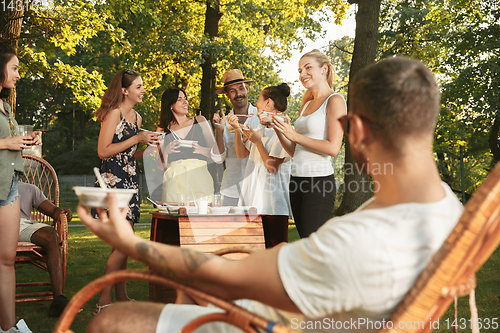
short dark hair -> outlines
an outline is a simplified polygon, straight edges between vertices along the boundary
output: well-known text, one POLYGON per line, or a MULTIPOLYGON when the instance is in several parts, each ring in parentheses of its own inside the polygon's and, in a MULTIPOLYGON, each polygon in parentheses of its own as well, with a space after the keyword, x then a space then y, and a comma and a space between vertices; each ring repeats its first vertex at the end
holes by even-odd
MULTIPOLYGON (((6 67, 8 62, 15 56, 17 56, 17 53, 15 49, 5 41, 0 41, 0 69, 1 67, 0 76, 0 81, 3 85, 6 79, 6 67)), ((9 96, 12 90, 7 88, 3 88, 0 92, 0 98, 5 98, 9 96)))
POLYGON ((171 109, 172 105, 176 103, 178 99, 180 92, 183 92, 187 99, 187 95, 183 89, 176 87, 167 89, 162 95, 161 102, 161 107, 160 122, 159 126, 165 130, 170 127, 171 122, 177 122, 173 114, 171 109))
POLYGON ((266 101, 269 97, 272 101, 273 99, 275 109, 281 112, 286 111, 288 104, 287 98, 290 94, 290 87, 286 83, 282 83, 277 86, 270 86, 263 89, 261 93, 266 101))
POLYGON ((383 140, 385 145, 395 149, 398 139, 421 134, 430 134, 434 132, 440 104, 440 92, 433 73, 424 65, 420 61, 403 57, 392 57, 367 67, 356 75, 350 86, 349 108, 351 113, 362 115, 369 119, 374 137, 383 140))

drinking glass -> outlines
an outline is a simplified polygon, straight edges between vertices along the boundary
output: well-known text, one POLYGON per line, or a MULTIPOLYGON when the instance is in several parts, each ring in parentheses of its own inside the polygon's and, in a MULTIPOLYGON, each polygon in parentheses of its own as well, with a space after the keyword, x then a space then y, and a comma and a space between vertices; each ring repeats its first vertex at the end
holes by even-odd
POLYGON ((216 194, 214 194, 213 207, 222 207, 223 198, 222 194, 218 193, 216 194))

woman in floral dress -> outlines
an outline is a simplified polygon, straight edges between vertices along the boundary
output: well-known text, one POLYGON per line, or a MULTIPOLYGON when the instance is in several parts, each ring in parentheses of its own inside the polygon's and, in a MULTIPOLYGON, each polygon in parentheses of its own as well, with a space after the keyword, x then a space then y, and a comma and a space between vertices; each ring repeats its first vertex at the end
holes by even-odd
MULTIPOLYGON (((160 138, 154 132, 140 131, 142 118, 133 108, 135 104, 140 103, 145 92, 140 74, 130 69, 125 69, 118 72, 113 79, 103 97, 100 108, 96 110, 96 117, 102 123, 98 143, 98 153, 101 160, 100 172, 107 186, 113 188, 137 189, 137 190, 130 202, 127 218, 132 224, 138 222, 140 214, 139 187, 138 180, 137 160, 143 157, 143 150, 137 151, 138 143, 153 144, 160 138)), ((105 274, 127 268, 127 257, 120 252, 114 250, 107 261, 105 274)), ((96 306, 96 313, 100 312, 101 309, 111 305, 111 297, 112 285, 102 290, 99 300, 96 306)), ((125 281, 115 284, 116 301, 130 301, 126 291, 125 281)))

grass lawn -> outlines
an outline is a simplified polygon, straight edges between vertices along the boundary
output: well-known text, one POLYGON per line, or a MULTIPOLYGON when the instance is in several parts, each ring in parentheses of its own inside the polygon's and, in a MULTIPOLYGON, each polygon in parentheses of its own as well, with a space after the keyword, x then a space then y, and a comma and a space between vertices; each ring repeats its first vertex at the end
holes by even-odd
MULTIPOLYGON (((96 237, 84 227, 78 227, 81 223, 76 215, 76 202, 60 204, 63 208, 71 208, 75 215, 71 224, 76 226, 69 229, 67 276, 65 291, 65 295, 69 298, 91 281, 102 276, 111 248, 96 237)), ((477 275, 476 300, 480 318, 492 319, 500 317, 500 250, 498 249, 480 270, 477 275)), ((47 316, 50 301, 25 303, 16 304, 16 314, 18 319, 23 318, 34 333, 47 333, 52 332, 57 320, 47 316)), ((98 296, 96 296, 87 303, 76 317, 71 328, 74 332, 79 333, 85 332, 88 322, 92 318, 98 296)), ((48 274, 30 265, 16 265, 16 277, 19 282, 32 281, 39 281, 45 278, 48 274)), ((148 283, 136 281, 129 281, 127 287, 129 296, 138 301, 147 301, 149 297, 148 283)), ((452 332, 452 306, 440 321, 440 327, 433 332, 452 332)), ((468 297, 459 298, 459 318, 468 320, 470 316, 468 304, 468 297)), ((149 203, 143 203, 140 223, 150 223, 150 212, 153 208, 149 203)), ((136 226, 136 234, 145 239, 149 239, 150 226, 136 226)), ((145 265, 134 260, 129 259, 128 265, 130 269, 148 269, 145 265)), ((289 241, 293 242, 299 238, 294 226, 289 228, 289 241)), ((482 329, 481 332, 499 332, 500 329, 482 329)), ((470 332, 470 329, 461 330, 459 325, 459 332, 470 332)))

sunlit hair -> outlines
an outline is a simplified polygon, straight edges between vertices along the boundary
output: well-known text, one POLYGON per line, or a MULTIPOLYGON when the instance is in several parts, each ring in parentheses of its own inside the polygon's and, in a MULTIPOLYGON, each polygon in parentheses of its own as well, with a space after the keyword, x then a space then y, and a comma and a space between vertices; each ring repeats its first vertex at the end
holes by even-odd
MULTIPOLYGON (((6 73, 7 69, 7 63, 12 60, 13 57, 17 56, 16 50, 11 46, 4 41, 0 41, 0 68, 2 69, 0 72, 0 81, 2 85, 5 81, 7 77, 6 73)), ((0 98, 5 98, 9 96, 12 90, 7 88, 2 88, 0 94, 0 98)))
POLYGON ((424 135, 433 135, 439 110, 440 96, 439 88, 432 72, 419 61, 403 57, 394 57, 379 62, 368 67, 357 74, 350 85, 350 92, 349 109, 351 113, 362 115, 367 118, 375 139, 380 139, 389 148, 397 151, 398 144, 403 139, 408 137, 424 135))
POLYGON ((183 92, 187 99, 186 92, 182 89, 177 87, 167 89, 162 95, 161 102, 161 107, 160 122, 159 127, 166 129, 170 128, 170 123, 177 123, 176 119, 173 115, 172 109, 172 105, 176 103, 181 92, 183 92))
MULTIPOLYGON (((326 75, 326 79, 328 84, 330 88, 334 89, 333 84, 336 78, 336 75, 334 67, 331 63, 330 59, 323 53, 317 49, 315 49, 302 55, 301 59, 307 57, 311 57, 315 58, 319 65, 319 67, 324 67, 322 66, 327 65, 328 69, 326 75)), ((313 99, 312 92, 308 90, 305 91, 302 101, 302 106, 307 102, 313 99)))
POLYGON ((288 104, 287 98, 290 94, 290 87, 286 83, 282 83, 277 86, 270 86, 263 89, 261 93, 265 100, 269 99, 273 100, 275 109, 281 112, 286 111, 288 104))
POLYGON ((96 116, 99 121, 103 121, 108 112, 117 108, 120 106, 123 100, 123 95, 122 88, 129 88, 132 83, 136 78, 140 76, 139 72, 129 69, 121 70, 115 75, 101 100, 101 105, 96 111, 96 116))

